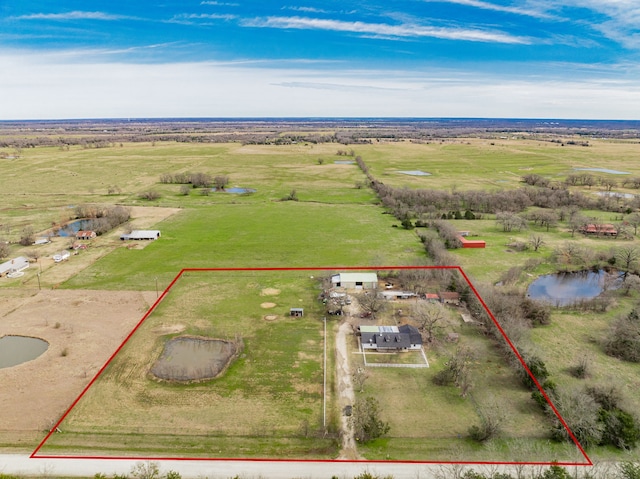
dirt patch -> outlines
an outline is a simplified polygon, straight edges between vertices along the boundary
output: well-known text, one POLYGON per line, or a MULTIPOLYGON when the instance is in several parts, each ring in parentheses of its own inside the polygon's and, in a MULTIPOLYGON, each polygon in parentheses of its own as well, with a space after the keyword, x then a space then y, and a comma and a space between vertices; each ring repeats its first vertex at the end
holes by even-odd
POLYGON ((223 373, 236 355, 238 349, 234 343, 219 339, 191 336, 181 336, 172 339, 165 344, 162 354, 151 368, 150 372, 155 378, 173 382, 193 382, 216 378, 223 373))
POLYGON ((280 290, 275 288, 266 288, 261 291, 261 296, 269 296, 276 295, 280 294, 280 290))
POLYGON ((273 321, 277 319, 279 317, 276 315, 267 315, 263 317, 265 318, 264 319, 268 321, 273 321))
POLYGON ((50 428, 66 410, 113 353, 155 300, 156 292, 134 292, 2 289, 0 293, 0 334, 40 337, 50 344, 49 349, 36 359, 10 368, 0 369, 0 405, 0 435, 10 444, 24 444, 23 439, 50 428))
POLYGON ((262 302, 260 306, 264 309, 268 309, 272 308, 276 306, 276 304, 271 302, 262 302))
POLYGON ((175 334, 180 333, 186 329, 186 326, 182 324, 167 325, 163 324, 154 328, 152 332, 156 334, 161 335, 175 334))

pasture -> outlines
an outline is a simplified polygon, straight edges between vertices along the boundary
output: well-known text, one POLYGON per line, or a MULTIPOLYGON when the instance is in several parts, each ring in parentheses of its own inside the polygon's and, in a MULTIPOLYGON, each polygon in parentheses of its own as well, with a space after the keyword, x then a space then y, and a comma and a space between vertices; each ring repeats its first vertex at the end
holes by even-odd
MULTIPOLYGON (((18 280, 0 280, 2 289, 45 289, 162 292, 182 268, 408 265, 428 262, 416 232, 397 227, 399 222, 383 211, 357 165, 334 162, 353 158, 335 155, 341 144, 299 144, 287 145, 191 144, 160 142, 115 144, 106 148, 32 148, 23 150, 18 158, 2 158, 3 183, 0 237, 11 241, 10 255, 30 254, 39 247, 16 244, 26 226, 40 234, 73 218, 76 204, 120 204, 132 208, 132 222, 90 242, 89 247, 63 264, 53 264, 49 256, 67 245, 59 238, 41 250, 39 262, 18 280), (190 188, 185 195, 180 185, 160 183, 160 175, 190 172, 229 176, 229 187, 255 188, 256 193, 241 195, 190 188), (161 239, 148 244, 127 245, 117 238, 129 226, 162 230, 161 239), (153 201, 140 199, 140 193, 152 190, 161 196, 153 201), (295 190, 297 201, 282 201, 295 190)), ((302 322, 284 317, 299 298, 311 302, 313 287, 305 280, 300 290, 289 277, 269 285, 239 276, 205 280, 188 273, 143 326, 67 420, 68 434, 54 436, 47 450, 107 451, 118 454, 143 453, 221 457, 333 457, 337 451, 335 443, 312 435, 318 422, 319 323, 310 316, 302 322), (216 384, 164 385, 145 377, 152 356, 159 354, 163 340, 176 334, 160 334, 163 324, 183 324, 185 333, 235 338, 241 330, 247 351, 216 384), (258 305, 260 287, 281 289, 276 308, 267 312, 258 305), (263 357, 270 357, 268 375, 258 371, 263 357), (291 335, 291 347, 281 348, 285 336, 291 335), (277 321, 265 322, 266 313, 278 316, 277 321)), ((368 384, 391 415, 393 435, 361 447, 361 454, 373 459, 405 459, 430 457, 484 460, 574 459, 572 446, 548 443, 541 413, 531 406, 527 391, 514 385, 513 374, 482 337, 470 331, 462 338, 482 350, 476 373, 474 397, 481 402, 496 396, 509 397, 509 417, 504 438, 483 447, 464 438, 468 427, 478 416, 474 405, 451 390, 433 388, 430 377, 442 367, 451 347, 427 352, 431 369, 397 373, 377 368, 368 384), (454 408, 441 414, 446 403, 454 408)), ((354 145, 355 155, 362 156, 376 178, 389 185, 411 188, 499 190, 521 187, 521 177, 531 172, 561 182, 577 168, 605 167, 640 176, 635 142, 590 139, 589 147, 566 145, 528 136, 490 139, 468 138, 416 143, 404 141, 354 145), (397 171, 424 170, 431 176, 409 176, 397 171)), ((549 230, 537 227, 505 234, 489 214, 483 220, 452 220, 455 226, 487 241, 487 249, 451 252, 475 283, 496 283, 512 266, 524 267, 516 284, 523 288, 535 276, 555 269, 549 258, 555 249, 573 241, 594 254, 636 241, 573 237, 564 222, 549 230), (533 234, 545 240, 539 251, 515 251, 510 244, 528 241, 533 234)), ((558 383, 581 385, 565 372, 582 352, 594 356, 594 382, 618 376, 626 392, 636 385, 637 367, 604 356, 596 346, 616 313, 626 311, 634 298, 620 298, 615 308, 604 315, 552 312, 552 325, 532 330, 531 338, 558 383)), ((616 215, 597 211, 584 213, 610 223, 616 215)), ((587 194, 597 195, 599 188, 576 187, 587 194)), ((632 410, 640 412, 640 404, 632 398, 632 410)), ((593 173, 620 181, 622 176, 593 173)), ((620 186, 614 191, 635 193, 620 186)))

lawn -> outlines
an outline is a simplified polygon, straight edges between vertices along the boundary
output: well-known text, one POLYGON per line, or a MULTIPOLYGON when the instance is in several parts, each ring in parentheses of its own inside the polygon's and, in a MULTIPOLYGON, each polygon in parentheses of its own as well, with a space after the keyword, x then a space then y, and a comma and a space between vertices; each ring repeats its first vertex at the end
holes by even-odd
POLYGON ((249 457, 326 458, 336 455, 336 441, 332 434, 324 436, 324 429, 336 431, 332 419, 333 401, 330 396, 328 424, 323 425, 323 366, 324 342, 321 303, 317 300, 318 282, 304 272, 235 272, 194 272, 183 275, 163 301, 135 333, 60 426, 64 433, 52 436, 41 452, 63 451, 84 454, 97 450, 119 453, 129 437, 135 439, 128 452, 151 451, 158 455, 214 457, 249 457), (240 339, 244 346, 240 355, 220 378, 187 384, 157 381, 150 375, 149 370, 168 339, 184 334, 236 341, 240 339), (305 308, 304 318, 290 318, 288 309, 293 306, 305 308))

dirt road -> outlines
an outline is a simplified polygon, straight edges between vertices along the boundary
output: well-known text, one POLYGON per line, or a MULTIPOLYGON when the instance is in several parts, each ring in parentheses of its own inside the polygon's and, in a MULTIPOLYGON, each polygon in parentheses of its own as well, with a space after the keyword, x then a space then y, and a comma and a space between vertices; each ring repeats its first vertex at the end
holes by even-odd
MULTIPOLYGON (((351 377, 351 372, 348 355, 349 355, 349 349, 347 343, 348 337, 351 332, 351 326, 348 322, 344 322, 340 325, 336 339, 336 359, 337 377, 339 396, 339 404, 342 411, 346 405, 353 405, 355 398, 351 377)), ((352 428, 348 417, 343 414, 341 415, 342 431, 342 447, 339 459, 348 460, 361 459, 358 455, 357 448, 352 428)))

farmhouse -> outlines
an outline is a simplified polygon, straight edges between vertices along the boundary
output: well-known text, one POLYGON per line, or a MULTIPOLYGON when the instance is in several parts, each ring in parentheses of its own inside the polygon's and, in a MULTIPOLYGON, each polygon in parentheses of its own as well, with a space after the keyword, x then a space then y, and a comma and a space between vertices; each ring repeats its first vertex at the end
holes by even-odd
POLYGON ((76 238, 79 240, 88 240, 96 238, 96 232, 87 230, 81 230, 76 233, 76 238))
POLYGON ((159 238, 161 234, 159 230, 134 230, 129 234, 124 234, 120 236, 120 240, 155 240, 159 238))
POLYGON ((613 236, 617 236, 618 232, 615 227, 611 224, 587 224, 582 226, 579 230, 582 233, 586 235, 596 235, 613 236))
POLYGON ((0 277, 10 273, 18 272, 23 270, 29 267, 29 262, 27 258, 21 256, 14 259, 5 262, 0 265, 0 277))
POLYGON ((418 350, 422 348, 422 339, 420 333, 414 326, 408 325, 403 325, 399 327, 393 326, 367 326, 363 325, 358 328, 361 338, 362 349, 379 351, 384 350, 389 351, 418 350))
POLYGON ((333 287, 341 287, 347 289, 354 289, 358 290, 367 289, 376 289, 378 284, 377 273, 340 273, 332 276, 331 281, 333 287))

